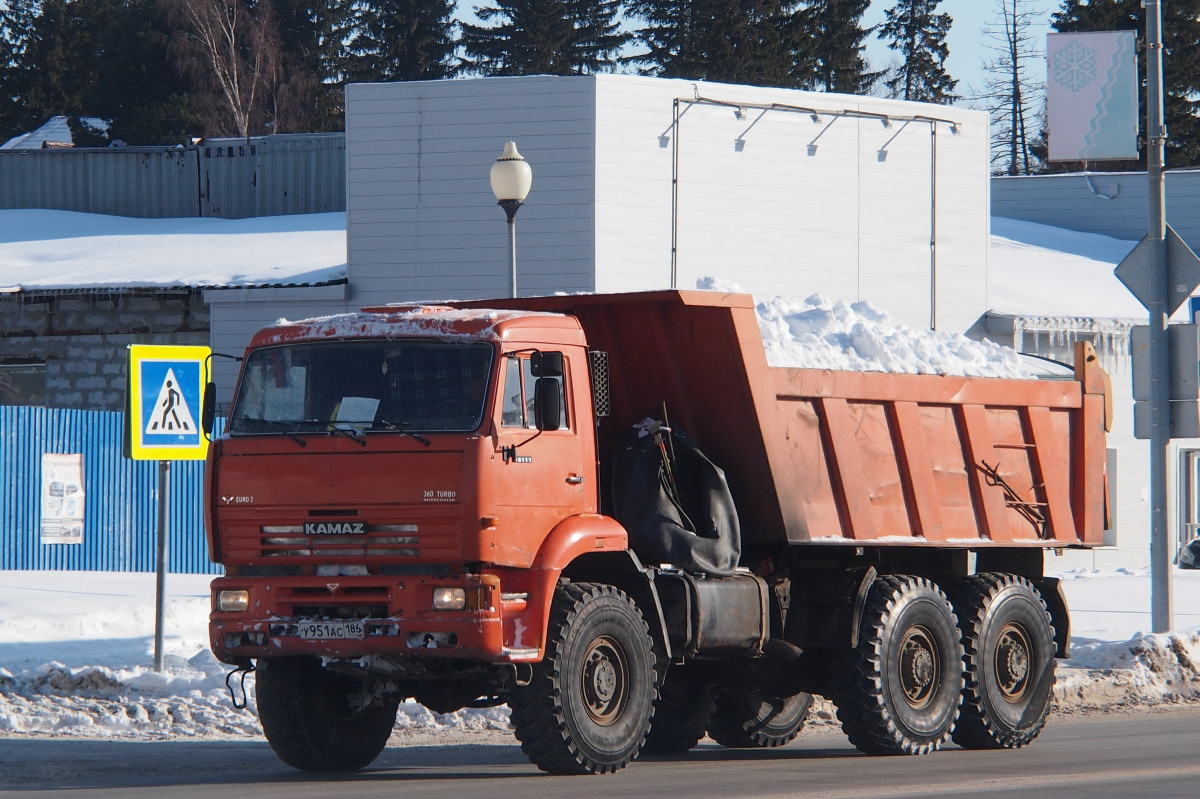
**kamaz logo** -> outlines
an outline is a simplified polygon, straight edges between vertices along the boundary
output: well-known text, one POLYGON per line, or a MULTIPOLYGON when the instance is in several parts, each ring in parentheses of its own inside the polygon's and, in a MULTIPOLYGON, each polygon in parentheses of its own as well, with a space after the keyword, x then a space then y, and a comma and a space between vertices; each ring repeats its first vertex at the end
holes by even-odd
POLYGON ((365 523, 359 522, 332 522, 328 523, 305 523, 304 528, 305 535, 360 535, 365 533, 365 523))

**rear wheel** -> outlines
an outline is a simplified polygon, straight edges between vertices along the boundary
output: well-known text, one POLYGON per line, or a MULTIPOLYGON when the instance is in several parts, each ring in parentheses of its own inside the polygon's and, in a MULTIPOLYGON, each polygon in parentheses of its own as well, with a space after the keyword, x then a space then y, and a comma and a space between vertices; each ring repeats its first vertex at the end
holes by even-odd
POLYGON ((510 700, 512 725, 526 755, 542 770, 556 774, 608 773, 623 768, 638 755, 650 727, 656 693, 655 658, 646 622, 631 599, 615 587, 585 583, 567 583, 557 589, 550 617, 545 658, 534 667, 532 681, 514 692, 510 700))
POLYGON ((1019 576, 1007 574, 981 574, 958 582, 954 598, 965 651, 966 676, 960 717, 953 735, 955 742, 967 749, 1020 748, 1035 739, 1044 727, 1055 677, 1055 654, 1054 631, 1045 603, 1033 585, 1019 576))
POLYGON ((283 762, 297 769, 318 772, 353 771, 369 765, 383 750, 394 726, 397 713, 398 697, 367 702, 360 681, 325 670, 317 660, 309 658, 260 659, 256 672, 256 703, 264 733, 271 747, 283 762))
POLYGON ((944 593, 927 579, 908 576, 880 577, 871 588, 863 614, 858 645, 850 651, 837 678, 833 697, 844 732, 859 750, 869 754, 924 754, 940 748, 949 738, 957 714, 963 682, 962 651, 955 616, 944 593))
POLYGON ((718 696, 708 732, 717 743, 730 748, 761 748, 782 746, 795 739, 803 728, 812 699, 811 694, 799 693, 789 697, 770 696, 753 687, 740 687, 721 692, 718 696))

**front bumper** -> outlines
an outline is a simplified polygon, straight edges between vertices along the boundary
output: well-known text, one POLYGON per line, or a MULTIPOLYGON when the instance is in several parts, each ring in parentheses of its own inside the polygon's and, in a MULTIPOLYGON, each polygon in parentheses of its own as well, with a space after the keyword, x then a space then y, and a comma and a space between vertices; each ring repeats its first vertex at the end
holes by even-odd
POLYGON ((443 576, 233 577, 216 578, 211 585, 213 603, 210 618, 210 644, 215 655, 225 663, 242 664, 253 658, 305 655, 344 659, 375 655, 467 659, 495 663, 537 660, 538 650, 504 646, 504 612, 519 613, 526 605, 521 597, 502 597, 496 575, 474 574, 443 576), (462 610, 435 610, 432 593, 439 588, 463 588, 467 604, 462 610), (247 609, 239 612, 220 611, 217 598, 222 590, 248 591, 247 609), (328 637, 306 638, 315 628, 328 637))

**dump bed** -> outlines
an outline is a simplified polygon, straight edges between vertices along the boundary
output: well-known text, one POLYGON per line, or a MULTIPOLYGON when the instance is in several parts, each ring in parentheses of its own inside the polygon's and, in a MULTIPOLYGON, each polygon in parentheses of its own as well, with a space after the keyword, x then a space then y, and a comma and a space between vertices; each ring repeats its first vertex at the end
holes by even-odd
POLYGON ((485 301, 466 305, 564 312, 578 317, 592 347, 610 353, 612 414, 599 424, 601 463, 619 433, 647 416, 662 418, 665 408, 671 425, 689 434, 726 475, 738 509, 744 540, 757 543, 906 544, 971 547, 989 544, 1052 547, 1100 545, 1104 538, 1107 489, 1105 439, 1107 378, 1087 344, 1078 348, 1075 380, 1015 380, 769 367, 750 296, 702 292, 665 291, 610 295, 579 295, 485 301))

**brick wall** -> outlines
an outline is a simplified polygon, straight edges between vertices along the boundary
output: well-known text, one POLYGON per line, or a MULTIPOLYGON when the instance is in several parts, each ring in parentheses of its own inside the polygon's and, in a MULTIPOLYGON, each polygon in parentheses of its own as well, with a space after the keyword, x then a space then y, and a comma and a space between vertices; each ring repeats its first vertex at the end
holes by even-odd
POLYGON ((50 408, 123 411, 129 344, 207 345, 209 340, 209 312, 198 290, 179 290, 170 292, 136 294, 60 294, 29 297, 0 295, 0 365, 44 364, 44 394, 40 403, 50 408))

